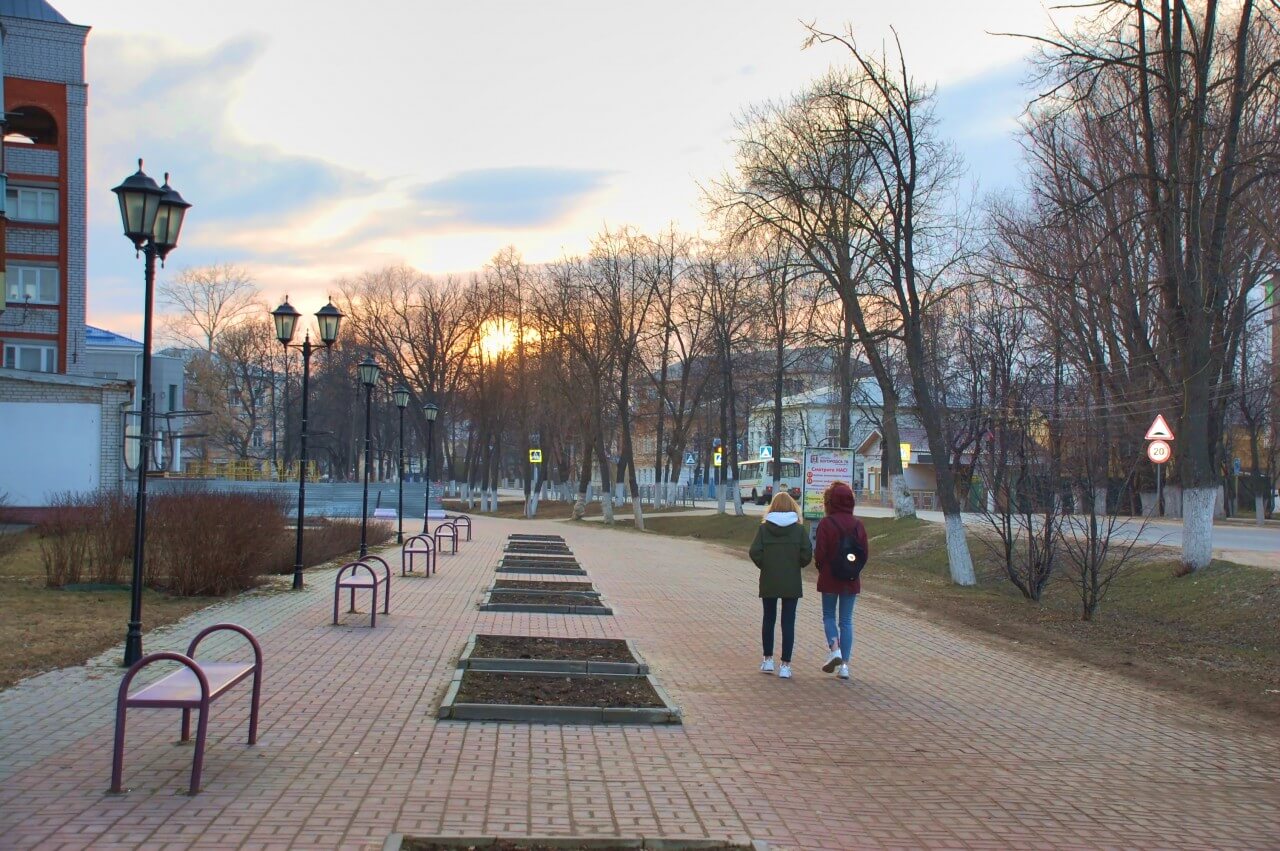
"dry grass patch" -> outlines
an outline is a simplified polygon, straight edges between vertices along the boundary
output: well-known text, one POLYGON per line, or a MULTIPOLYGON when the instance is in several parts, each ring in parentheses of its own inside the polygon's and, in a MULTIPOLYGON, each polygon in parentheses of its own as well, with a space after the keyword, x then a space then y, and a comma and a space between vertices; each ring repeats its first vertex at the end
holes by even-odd
MULTIPOLYGON (((80 663, 123 641, 129 613, 129 591, 124 589, 83 591, 46 588, 38 541, 33 531, 13 534, 14 550, 0 558, 0 688, 8 687, 20 679, 52 669, 80 663)), ((143 600, 144 628, 149 629, 171 623, 218 600, 210 597, 173 597, 146 589, 143 600)))

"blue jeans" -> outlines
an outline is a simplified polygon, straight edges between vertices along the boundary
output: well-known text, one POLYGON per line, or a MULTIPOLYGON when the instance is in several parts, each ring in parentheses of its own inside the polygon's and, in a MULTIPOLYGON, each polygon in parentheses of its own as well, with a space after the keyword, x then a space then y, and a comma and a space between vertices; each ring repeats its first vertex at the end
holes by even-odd
POLYGON ((838 641, 842 659, 846 664, 850 661, 854 641, 853 614, 857 595, 849 593, 824 593, 822 595, 823 621, 828 648, 838 641), (837 606, 839 628, 837 631, 837 606))

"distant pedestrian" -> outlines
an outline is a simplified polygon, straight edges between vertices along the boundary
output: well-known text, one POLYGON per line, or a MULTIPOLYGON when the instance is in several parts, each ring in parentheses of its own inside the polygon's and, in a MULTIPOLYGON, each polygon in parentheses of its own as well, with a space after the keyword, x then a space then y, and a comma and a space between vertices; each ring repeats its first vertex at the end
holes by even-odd
POLYGON ((774 638, 779 599, 782 607, 782 651, 778 677, 790 679, 796 610, 799 598, 803 596, 801 571, 812 559, 812 548, 807 531, 800 521, 798 504, 784 490, 773 497, 769 510, 759 528, 749 552, 751 559, 760 570, 759 593, 763 606, 762 636, 763 658, 760 669, 765 674, 774 672, 774 638))
POLYGON ((849 665, 854 641, 853 614, 857 596, 861 591, 860 574, 869 556, 868 540, 864 525, 853 513, 855 498, 850 486, 842 482, 834 482, 824 492, 825 517, 820 521, 816 531, 815 562, 818 572, 817 588, 822 595, 824 629, 829 655, 823 666, 825 672, 837 671, 840 679, 850 679, 849 665))

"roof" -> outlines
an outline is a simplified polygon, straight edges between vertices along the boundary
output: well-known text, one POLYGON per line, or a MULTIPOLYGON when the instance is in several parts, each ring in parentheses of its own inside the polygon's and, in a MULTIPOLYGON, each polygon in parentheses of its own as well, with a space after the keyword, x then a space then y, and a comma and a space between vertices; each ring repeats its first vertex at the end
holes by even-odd
MULTIPOLYGON (((783 397, 782 408, 827 407, 838 405, 841 392, 837 386, 826 386, 783 397)), ((853 388, 851 401, 852 407, 857 408, 862 406, 879 407, 883 405, 883 399, 878 383, 872 378, 864 378, 856 381, 853 388)), ((754 406, 753 411, 771 411, 774 405, 772 398, 754 406)))
POLYGON ((16 381, 36 384, 96 388, 129 386, 131 382, 124 379, 112 379, 55 373, 34 372, 11 369, 0 369, 0 381, 16 381))
POLYGON ((85 341, 87 347, 138 350, 143 349, 143 344, 138 341, 113 332, 86 324, 86 332, 85 341))
POLYGON ((48 3, 43 0, 0 0, 0 16, 20 18, 57 23, 69 24, 70 22, 48 3))

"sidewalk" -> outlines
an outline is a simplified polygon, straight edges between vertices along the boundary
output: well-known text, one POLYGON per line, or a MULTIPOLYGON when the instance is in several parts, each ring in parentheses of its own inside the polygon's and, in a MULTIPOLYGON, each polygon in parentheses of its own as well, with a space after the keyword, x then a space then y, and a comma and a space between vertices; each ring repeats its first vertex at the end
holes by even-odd
POLYGON ((244 745, 247 693, 226 697, 213 709, 202 794, 183 796, 192 751, 176 746, 178 712, 131 712, 123 797, 107 797, 118 650, 89 665, 43 675, 0 694, 0 844, 7 848, 379 848, 387 834, 680 836, 767 840, 782 848, 1099 847, 1258 848, 1280 846, 1280 734, 1074 662, 938 626, 879 597, 859 601, 853 683, 842 683, 820 672, 819 604, 812 593, 801 602, 794 681, 759 674, 756 572, 744 559, 714 546, 572 523, 507 521, 478 517, 475 537, 431 579, 393 579, 391 612, 374 631, 356 616, 331 627, 332 571, 309 573, 307 591, 247 595, 195 616, 146 642, 147 649, 181 648, 202 624, 231 619, 257 631, 267 656, 259 746, 244 745), (683 728, 599 727, 437 722, 433 713, 467 635, 479 631, 631 638, 686 715, 683 728), (562 533, 618 615, 606 617, 481 613, 475 607, 508 532, 562 533))

